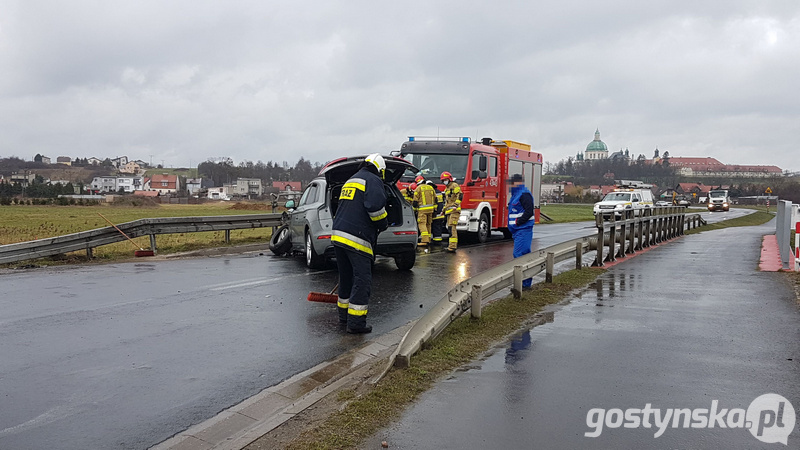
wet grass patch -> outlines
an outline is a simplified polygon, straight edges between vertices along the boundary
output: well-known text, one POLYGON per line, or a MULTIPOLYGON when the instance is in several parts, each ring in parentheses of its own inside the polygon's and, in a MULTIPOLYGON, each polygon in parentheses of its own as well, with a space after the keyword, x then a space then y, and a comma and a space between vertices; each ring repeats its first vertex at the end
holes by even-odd
POLYGON ((541 219, 541 224, 552 223, 562 223, 584 221, 594 221, 593 205, 589 204, 549 204, 540 206, 540 211, 552 219, 552 221, 546 220, 543 216, 541 219))
MULTIPOLYGON (((458 368, 480 356, 498 342, 530 323, 534 316, 546 306, 563 300, 575 289, 585 287, 605 271, 594 267, 580 270, 574 270, 555 276, 552 284, 539 283, 524 293, 520 300, 510 296, 497 300, 483 307, 481 320, 471 319, 467 313, 450 325, 441 336, 414 356, 411 361, 411 367, 404 369, 393 369, 380 381, 372 387, 358 387, 364 391, 351 390, 339 393, 337 398, 345 404, 320 424, 300 434, 286 446, 290 449, 335 449, 355 447, 381 429, 389 425, 400 416, 407 407, 436 382, 458 368)), ((255 449, 262 448, 257 440, 247 448, 255 449)))
POLYGON ((715 223, 710 224, 689 230, 685 232, 686 235, 732 227, 753 226, 762 225, 775 217, 775 214, 762 211, 757 211, 757 212, 733 219, 725 220, 715 223))

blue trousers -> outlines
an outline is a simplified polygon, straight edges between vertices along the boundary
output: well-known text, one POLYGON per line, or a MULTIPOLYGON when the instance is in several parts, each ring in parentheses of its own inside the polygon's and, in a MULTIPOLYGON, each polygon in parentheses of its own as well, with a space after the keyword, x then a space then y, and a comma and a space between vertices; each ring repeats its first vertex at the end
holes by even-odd
MULTIPOLYGON (((514 243, 513 256, 516 258, 522 256, 531 252, 533 229, 534 228, 530 227, 528 228, 516 229, 512 231, 512 235, 514 243)), ((532 278, 523 279, 523 287, 530 287, 532 284, 532 278)))

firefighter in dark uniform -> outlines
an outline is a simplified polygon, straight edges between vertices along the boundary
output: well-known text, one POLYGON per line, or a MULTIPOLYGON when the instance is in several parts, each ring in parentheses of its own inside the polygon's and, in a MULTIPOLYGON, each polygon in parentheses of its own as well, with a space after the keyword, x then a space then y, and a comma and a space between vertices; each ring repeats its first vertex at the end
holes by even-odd
POLYGON ((387 228, 386 195, 383 181, 386 165, 382 156, 377 153, 367 156, 359 170, 342 187, 337 210, 334 218, 331 239, 334 249, 339 272, 338 301, 339 321, 347 324, 347 333, 371 333, 372 327, 366 323, 372 278, 372 263, 374 259, 374 249, 379 233, 387 228))
POLYGON ((426 180, 426 183, 432 186, 435 192, 436 204, 433 215, 432 224, 432 242, 435 244, 440 245, 442 241, 442 236, 445 225, 444 204, 444 195, 438 188, 435 183, 430 180, 426 180))

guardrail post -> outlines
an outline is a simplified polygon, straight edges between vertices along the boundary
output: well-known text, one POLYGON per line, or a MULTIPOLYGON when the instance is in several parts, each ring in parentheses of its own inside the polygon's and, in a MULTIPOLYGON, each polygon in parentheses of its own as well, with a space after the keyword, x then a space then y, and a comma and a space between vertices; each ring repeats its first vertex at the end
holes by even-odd
POLYGON ((636 228, 637 233, 636 240, 636 245, 634 250, 642 250, 643 246, 643 239, 644 225, 650 212, 650 209, 645 209, 642 214, 636 228))
POLYGON ((597 241, 596 248, 596 255, 595 260, 592 264, 592 267, 603 267, 603 253, 605 245, 604 240, 605 231, 603 222, 602 215, 598 215, 596 218, 596 224, 598 231, 597 241))
POLYGON ((513 271, 513 275, 514 297, 518 299, 521 297, 522 287, 522 266, 514 266, 513 271))
POLYGON ((224 241, 226 244, 230 244, 231 241, 230 236, 230 230, 225 230, 224 233, 224 241))
POLYGON ((627 248, 626 254, 635 254, 635 243, 637 224, 639 224, 640 218, 634 217, 635 221, 630 224, 629 236, 629 242, 627 248))
POLYGON ((616 241, 616 222, 613 213, 611 217, 611 222, 609 230, 609 252, 604 262, 610 262, 615 261, 616 241))
POLYGON ((481 313, 482 291, 482 287, 479 285, 472 285, 471 294, 471 317, 477 319, 481 319, 481 313))
POLYGON ((87 259, 93 259, 93 248, 91 247, 87 247, 86 249, 86 253, 87 259))
POLYGON ((582 268, 583 243, 579 241, 576 245, 576 270, 581 270, 582 268))
POLYGON ((545 283, 552 283, 553 279, 554 266, 554 262, 555 254, 552 252, 548 252, 546 259, 546 270, 545 283))
POLYGON ((654 243, 657 244, 661 242, 662 232, 663 219, 664 215, 660 213, 655 222, 654 237, 654 243))
POLYGON ((679 216, 679 221, 678 234, 680 235, 684 235, 685 219, 685 212, 679 216))
POLYGON ((150 248, 154 253, 155 254, 157 249, 156 244, 156 236, 155 234, 151 234, 149 235, 150 241, 150 248))

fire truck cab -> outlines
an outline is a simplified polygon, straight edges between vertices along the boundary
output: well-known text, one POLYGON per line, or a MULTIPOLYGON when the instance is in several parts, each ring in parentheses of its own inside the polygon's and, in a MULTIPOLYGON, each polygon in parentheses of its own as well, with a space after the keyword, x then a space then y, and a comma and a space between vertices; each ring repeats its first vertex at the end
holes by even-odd
MULTIPOLYGON (((508 140, 496 141, 486 137, 474 143, 469 137, 455 138, 425 138, 409 137, 408 141, 401 145, 399 155, 420 169, 420 174, 437 184, 439 190, 445 190, 440 181, 440 174, 445 171, 450 172, 460 186, 463 194, 462 209, 457 228, 459 232, 470 232, 481 244, 487 240, 492 230, 502 231, 506 238, 510 236, 507 226, 508 202, 510 195, 509 178, 515 174, 521 174, 526 185, 533 195, 535 207, 535 219, 538 224, 540 215, 539 208, 543 160, 541 154, 531 151, 530 145, 508 140)), ((413 181, 413 174, 408 174, 401 179, 399 184, 404 187, 413 181)))

